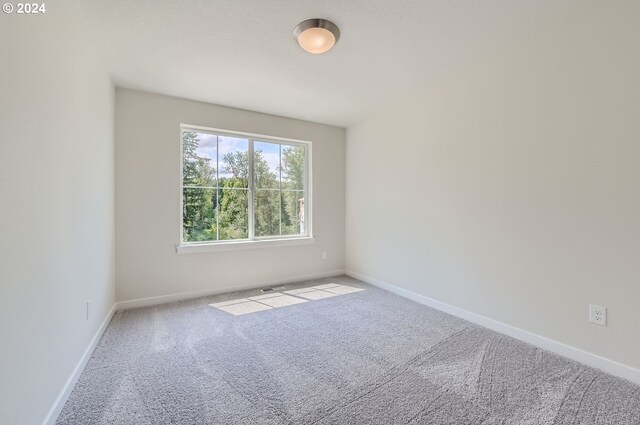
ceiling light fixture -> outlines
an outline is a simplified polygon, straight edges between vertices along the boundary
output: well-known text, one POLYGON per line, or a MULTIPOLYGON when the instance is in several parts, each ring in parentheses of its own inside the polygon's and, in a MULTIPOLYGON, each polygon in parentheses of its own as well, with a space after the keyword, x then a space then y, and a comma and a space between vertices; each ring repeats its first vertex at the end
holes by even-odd
POLYGON ((294 36, 300 46, 306 51, 313 54, 317 54, 324 53, 331 49, 338 41, 340 37, 340 32, 337 26, 333 23, 327 20, 319 18, 315 18, 306 20, 297 25, 294 31, 294 36))

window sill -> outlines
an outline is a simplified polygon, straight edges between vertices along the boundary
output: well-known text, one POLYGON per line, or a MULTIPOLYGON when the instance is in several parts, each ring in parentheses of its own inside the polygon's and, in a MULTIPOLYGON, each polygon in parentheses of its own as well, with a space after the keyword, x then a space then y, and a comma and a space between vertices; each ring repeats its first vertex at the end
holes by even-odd
POLYGON ((269 247, 274 247, 311 244, 315 243, 315 237, 297 237, 291 238, 260 240, 232 241, 226 242, 204 243, 185 244, 176 246, 176 254, 201 253, 206 252, 225 251, 251 249, 269 247))

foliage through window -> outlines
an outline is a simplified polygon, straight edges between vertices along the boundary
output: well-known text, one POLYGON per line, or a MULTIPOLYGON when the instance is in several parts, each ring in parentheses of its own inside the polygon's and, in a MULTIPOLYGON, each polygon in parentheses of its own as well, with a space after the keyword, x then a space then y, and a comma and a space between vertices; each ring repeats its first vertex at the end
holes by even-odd
POLYGON ((197 243, 238 240, 275 239, 309 236, 309 224, 305 219, 308 210, 307 163, 309 145, 305 143, 204 130, 183 126, 181 131, 182 147, 182 243, 197 243))

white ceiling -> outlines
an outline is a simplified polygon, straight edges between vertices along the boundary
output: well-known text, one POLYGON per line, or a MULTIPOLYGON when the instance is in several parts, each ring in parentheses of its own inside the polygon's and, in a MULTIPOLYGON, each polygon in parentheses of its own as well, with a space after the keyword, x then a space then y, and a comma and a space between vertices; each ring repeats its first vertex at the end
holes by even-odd
POLYGON ((381 106, 415 90, 427 90, 451 72, 494 51, 564 22, 598 0, 242 0, 85 0, 87 18, 101 41, 106 61, 116 85, 224 105, 342 126, 348 126, 362 119, 381 106), (323 55, 311 55, 299 48, 292 36, 293 28, 303 20, 316 17, 328 18, 340 27, 341 39, 333 50, 323 55))

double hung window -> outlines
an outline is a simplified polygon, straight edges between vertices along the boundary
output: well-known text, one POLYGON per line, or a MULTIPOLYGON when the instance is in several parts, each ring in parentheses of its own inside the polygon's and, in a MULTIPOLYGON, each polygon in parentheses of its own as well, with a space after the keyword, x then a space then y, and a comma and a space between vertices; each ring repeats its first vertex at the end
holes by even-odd
POLYGON ((256 241, 311 237, 309 181, 310 177, 310 143, 306 142, 182 125, 181 130, 182 158, 181 210, 182 215, 181 245, 214 244, 237 241, 256 241))

